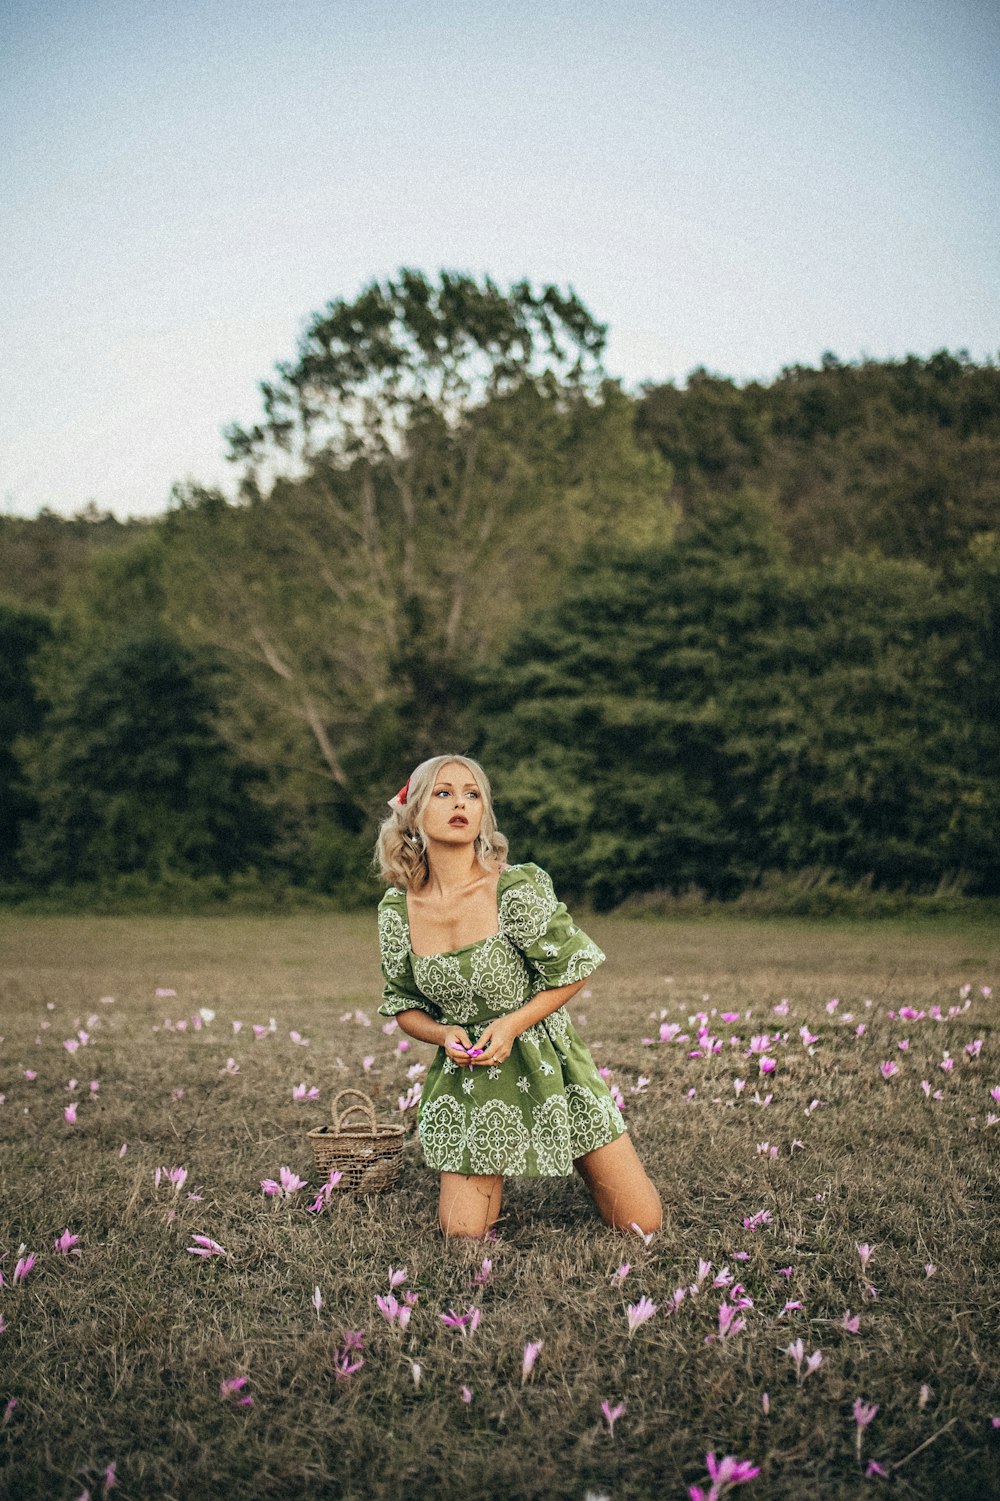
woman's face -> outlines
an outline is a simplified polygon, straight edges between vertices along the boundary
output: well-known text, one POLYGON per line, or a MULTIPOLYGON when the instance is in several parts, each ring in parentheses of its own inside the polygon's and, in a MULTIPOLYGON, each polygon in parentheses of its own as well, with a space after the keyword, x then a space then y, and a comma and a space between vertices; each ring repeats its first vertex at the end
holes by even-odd
POLYGON ((459 763, 450 762, 439 768, 428 801, 423 809, 422 823, 425 836, 428 840, 451 846, 473 845, 480 831, 483 814, 483 799, 477 783, 468 768, 459 763))

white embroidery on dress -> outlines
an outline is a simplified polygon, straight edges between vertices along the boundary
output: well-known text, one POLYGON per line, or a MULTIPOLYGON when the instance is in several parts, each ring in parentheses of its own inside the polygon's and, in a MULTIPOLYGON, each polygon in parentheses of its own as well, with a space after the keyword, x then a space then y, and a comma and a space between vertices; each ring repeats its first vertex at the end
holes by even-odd
POLYGON ((543 1175, 566 1175, 572 1171, 568 1107, 563 1094, 549 1096, 535 1112, 531 1135, 532 1148, 535 1154, 538 1172, 543 1175))
POLYGON ((530 981, 530 975, 524 961, 512 945, 501 933, 486 942, 472 957, 471 982, 475 993, 499 1012, 516 1008, 523 1003, 530 981))
POLYGON ((500 928, 523 950, 532 945, 543 935, 550 920, 560 905, 555 895, 551 880, 547 873, 537 868, 535 876, 505 889, 499 903, 500 928))
POLYGON ((471 1094, 474 1089, 474 1080, 471 1074, 462 1080, 462 1089, 465 1094, 471 1094))
POLYGON ((502 1070, 499 1065, 493 1065, 488 1067, 488 1076, 491 1080, 495 1080, 501 1076, 502 1070))
POLYGON ((523 1092, 528 1092, 531 1086, 527 1077, 522 1075, 517 1080, 517 1088, 523 1092))
POLYGON ((433 1169, 444 1171, 460 1170, 466 1143, 466 1122, 465 1109, 458 1099, 449 1094, 421 1104, 418 1116, 418 1130, 426 1162, 433 1169))
POLYGON ((380 950, 383 969, 390 980, 398 979, 405 974, 408 956, 408 948, 405 924, 398 910, 391 906, 383 906, 379 908, 378 919, 380 950))
POLYGON ((566 1087, 572 1157, 576 1158, 610 1142, 624 1129, 624 1122, 609 1094, 603 1099, 584 1086, 570 1083, 566 1087), (616 1120, 605 1106, 610 1105, 616 1120))
POLYGON ((472 1019, 478 1008, 472 987, 462 972, 460 962, 454 957, 445 955, 425 956, 412 955, 411 962, 414 979, 421 993, 442 1008, 442 1014, 454 1023, 463 1023, 472 1019))
POLYGON ((544 1060, 540 1062, 539 1067, 542 1073, 547 1076, 553 1075, 556 1071, 552 1064, 544 1060))
POLYGON ((467 1136, 472 1174, 524 1174, 526 1165, 525 1158, 530 1139, 520 1111, 513 1105, 497 1099, 473 1109, 467 1136))

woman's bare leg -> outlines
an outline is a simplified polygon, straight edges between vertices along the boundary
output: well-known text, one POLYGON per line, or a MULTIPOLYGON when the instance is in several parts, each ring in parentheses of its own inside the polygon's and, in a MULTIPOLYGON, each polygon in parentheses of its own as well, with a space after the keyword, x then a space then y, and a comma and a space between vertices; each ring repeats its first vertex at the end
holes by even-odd
POLYGON ((661 1228, 662 1210, 658 1192, 646 1174, 628 1134, 624 1133, 613 1141, 575 1160, 574 1165, 586 1184, 595 1201, 603 1221, 614 1228, 626 1229, 635 1224, 645 1233, 661 1228))
POLYGON ((439 1219, 441 1228, 446 1236, 484 1237, 500 1213, 503 1176, 471 1175, 443 1172, 440 1176, 439 1219))

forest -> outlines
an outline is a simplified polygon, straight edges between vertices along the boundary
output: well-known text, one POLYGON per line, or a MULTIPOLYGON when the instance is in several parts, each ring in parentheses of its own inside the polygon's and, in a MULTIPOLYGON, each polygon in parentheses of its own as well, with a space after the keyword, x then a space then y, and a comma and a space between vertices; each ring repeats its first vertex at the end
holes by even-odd
POLYGON ((385 802, 421 758, 445 748, 477 756, 489 772, 512 859, 545 864, 563 891, 600 909, 667 910, 673 901, 800 900, 818 910, 839 891, 879 898, 1000 896, 1000 367, 943 350, 927 358, 789 366, 767 385, 694 369, 685 380, 627 390, 603 368, 607 331, 571 291, 407 270, 310 316, 294 358, 260 383, 260 420, 226 428, 235 492, 177 484, 162 516, 123 523, 93 507, 76 517, 0 518, 0 900, 87 906, 370 901, 377 888, 370 855, 385 802))

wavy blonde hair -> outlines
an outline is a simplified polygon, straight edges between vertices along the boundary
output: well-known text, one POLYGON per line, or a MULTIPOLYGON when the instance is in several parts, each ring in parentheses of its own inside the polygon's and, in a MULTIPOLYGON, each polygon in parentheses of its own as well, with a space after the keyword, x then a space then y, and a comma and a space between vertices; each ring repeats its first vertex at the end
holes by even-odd
POLYGON ((423 814, 441 768, 446 764, 455 763, 465 767, 474 778, 482 795, 483 811, 480 832, 475 841, 475 854, 480 865, 488 870, 492 864, 505 862, 509 847, 507 839, 496 827, 489 780, 479 763, 465 755, 446 753, 425 760, 411 773, 405 806, 393 810, 380 826, 373 861, 373 865, 387 884, 408 889, 419 889, 428 878, 427 844, 423 829, 423 814))

